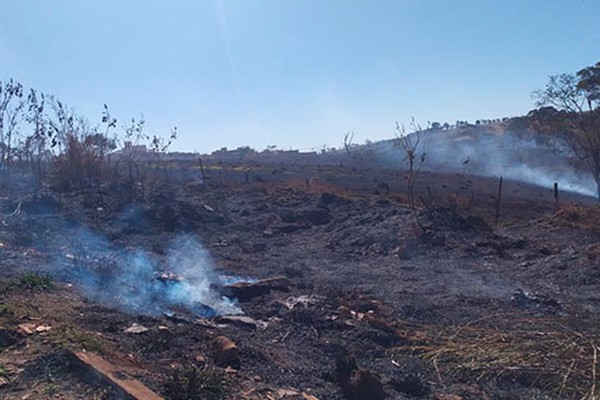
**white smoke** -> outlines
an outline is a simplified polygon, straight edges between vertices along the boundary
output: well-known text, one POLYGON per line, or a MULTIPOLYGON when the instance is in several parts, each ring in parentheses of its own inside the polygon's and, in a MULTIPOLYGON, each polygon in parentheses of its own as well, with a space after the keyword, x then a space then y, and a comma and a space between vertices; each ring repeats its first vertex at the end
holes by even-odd
POLYGON ((237 303, 219 294, 211 286, 216 283, 224 283, 215 273, 215 267, 211 257, 207 250, 202 246, 198 240, 190 236, 184 236, 175 241, 169 250, 166 263, 170 270, 185 278, 178 285, 168 292, 169 300, 176 304, 185 304, 193 308, 195 304, 202 304, 214 310, 218 315, 229 314, 241 314, 241 309, 237 303))
MULTIPOLYGON (((471 128, 473 130, 425 132, 417 154, 426 153, 426 160, 423 166, 424 170, 449 173, 459 173, 463 171, 463 161, 470 160, 465 173, 480 176, 500 177, 552 189, 554 182, 558 183, 560 189, 588 196, 596 196, 596 185, 591 173, 575 169, 570 161, 572 155, 567 147, 558 142, 547 141, 543 142, 528 138, 522 138, 511 132, 503 132, 499 133, 487 132, 483 129, 471 128)), ((389 147, 381 154, 390 161, 398 164, 400 149, 389 147)))
POLYGON ((220 295, 212 286, 226 283, 217 275, 215 265, 209 253, 194 236, 179 236, 168 246, 165 257, 154 253, 141 249, 134 250, 113 245, 102 236, 83 228, 71 243, 76 252, 67 254, 73 262, 72 268, 63 271, 63 278, 72 281, 84 291, 87 296, 94 300, 115 306, 127 312, 149 315, 182 311, 199 316, 211 316, 243 313, 236 301, 220 295))

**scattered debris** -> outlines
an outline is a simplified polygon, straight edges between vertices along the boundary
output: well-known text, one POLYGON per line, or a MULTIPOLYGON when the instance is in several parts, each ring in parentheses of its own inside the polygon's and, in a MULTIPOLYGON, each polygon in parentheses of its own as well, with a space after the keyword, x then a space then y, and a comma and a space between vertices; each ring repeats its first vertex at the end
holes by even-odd
POLYGON ((139 334, 144 333, 149 331, 149 329, 139 324, 135 323, 133 323, 130 327, 125 329, 124 332, 128 334, 139 334))
POLYGON ((291 389, 279 389, 275 394, 275 398, 278 400, 319 400, 316 397, 306 393, 291 389))
POLYGON ((258 321, 252 318, 247 316, 237 315, 228 315, 226 316, 222 316, 217 319, 218 322, 229 323, 243 327, 249 327, 255 329, 259 328, 264 329, 268 326, 267 322, 263 321, 258 321))
POLYGON ((257 297, 262 296, 269 293, 273 290, 288 292, 290 291, 290 282, 288 278, 284 277, 275 277, 273 278, 265 279, 254 282, 240 282, 229 285, 220 286, 214 287, 223 295, 232 298, 236 298, 241 302, 245 302, 257 297))
POLYGON ((212 355, 215 363, 220 366, 224 367, 228 367, 239 368, 240 364, 240 355, 239 350, 235 343, 228 338, 224 336, 217 336, 212 342, 212 355))
POLYGON ((51 328, 51 326, 47 325, 40 325, 35 328, 35 332, 40 333, 49 331, 51 328))
POLYGON ((178 282, 183 281, 184 278, 180 275, 170 271, 166 271, 168 272, 163 272, 156 275, 155 279, 166 283, 171 282, 178 282))
POLYGON ((281 302, 290 310, 294 309, 296 306, 300 305, 306 308, 310 306, 315 305, 324 300, 324 296, 312 295, 302 295, 295 297, 289 297, 285 300, 281 302))
POLYGON ((386 397, 382 384, 378 376, 371 372, 358 367, 355 360, 351 357, 347 356, 342 356, 337 358, 335 374, 337 382, 340 387, 345 398, 349 400, 362 400, 366 399, 377 400, 381 400, 386 397))
POLYGON ((563 307, 558 301, 545 295, 528 292, 521 289, 517 289, 511 298, 511 301, 518 307, 524 309, 544 311, 555 314, 561 311, 563 307))
MULTIPOLYGON (((225 324, 220 324, 216 323, 213 319, 202 318, 198 318, 192 322, 194 322, 194 324, 207 328, 215 329, 216 328, 224 328, 228 326, 225 324)), ((189 322, 189 320, 185 320, 184 322, 189 322)))
POLYGON ((27 335, 32 335, 38 331, 36 331, 37 325, 33 323, 22 323, 17 326, 17 331, 22 334, 27 335))

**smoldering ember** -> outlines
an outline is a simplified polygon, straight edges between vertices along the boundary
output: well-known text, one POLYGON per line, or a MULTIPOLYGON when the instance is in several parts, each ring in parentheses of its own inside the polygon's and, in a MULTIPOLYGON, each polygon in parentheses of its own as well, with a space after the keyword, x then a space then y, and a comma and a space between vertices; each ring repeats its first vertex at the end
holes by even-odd
POLYGON ((168 138, 145 136, 143 121, 133 120, 118 139, 112 136, 118 125, 106 105, 97 129, 55 98, 26 90, 14 81, 1 82, 8 100, 0 111, 0 398, 13 399, 350 399, 595 399, 598 395, 598 354, 600 343, 600 211, 597 200, 599 176, 598 106, 584 69, 577 81, 556 77, 538 94, 539 108, 522 117, 396 127, 396 138, 357 146, 348 133, 342 147, 313 152, 224 148, 206 155, 169 152, 176 130, 168 138), (573 83, 589 108, 577 114, 556 104, 555 89, 573 83))

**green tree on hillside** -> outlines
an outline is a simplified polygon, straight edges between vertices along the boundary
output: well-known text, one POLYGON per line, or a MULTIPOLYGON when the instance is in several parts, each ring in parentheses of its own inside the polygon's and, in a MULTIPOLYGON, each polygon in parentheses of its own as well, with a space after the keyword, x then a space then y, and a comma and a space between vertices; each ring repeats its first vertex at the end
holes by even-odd
POLYGON ((575 74, 566 73, 550 77, 544 89, 533 92, 537 107, 552 107, 558 112, 549 112, 549 108, 541 109, 545 118, 543 123, 554 131, 564 133, 564 138, 576 157, 584 163, 593 176, 597 185, 597 194, 600 201, 600 61, 594 65, 582 69, 575 74))

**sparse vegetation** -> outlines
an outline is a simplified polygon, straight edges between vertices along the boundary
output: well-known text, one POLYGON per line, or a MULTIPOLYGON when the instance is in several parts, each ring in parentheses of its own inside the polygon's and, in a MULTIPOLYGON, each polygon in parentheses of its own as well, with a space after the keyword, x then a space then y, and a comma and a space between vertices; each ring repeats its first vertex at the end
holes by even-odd
POLYGON ((75 326, 67 325, 51 331, 53 335, 61 344, 68 346, 76 345, 79 350, 89 351, 94 353, 101 354, 105 352, 105 346, 98 336, 91 332, 85 331, 75 326))
POLYGON ((121 176, 118 159, 124 160, 127 170, 126 179, 132 187, 134 181, 146 179, 143 169, 148 157, 155 163, 162 154, 166 154, 170 146, 177 136, 177 131, 175 127, 166 139, 159 135, 147 135, 143 133, 144 119, 132 119, 131 125, 123 128, 122 138, 115 132, 118 122, 116 118, 112 117, 106 104, 103 108, 101 122, 95 126, 85 118, 77 114, 75 110, 54 96, 42 93, 34 89, 29 89, 29 95, 22 84, 11 79, 0 83, 0 168, 18 168, 31 171, 41 180, 46 178, 46 172, 51 172, 52 182, 55 189, 65 191, 77 188, 97 188, 102 185, 117 183, 121 176), (122 154, 114 154, 118 144, 123 144, 122 154))
POLYGON ((229 384, 225 375, 220 369, 208 365, 198 366, 191 364, 187 365, 176 368, 172 373, 167 382, 165 391, 167 396, 170 400, 220 400, 225 399, 230 392, 229 384))
POLYGON ((44 388, 44 393, 48 396, 53 396, 57 393, 58 387, 58 385, 53 383, 48 383, 44 388))
POLYGON ((21 287, 31 291, 47 291, 53 289, 54 285, 53 279, 51 276, 38 273, 39 272, 24 272, 18 279, 17 284, 21 287))
POLYGON ((405 177, 407 184, 410 205, 414 208, 415 200, 414 188, 417 174, 421 169, 425 161, 426 154, 424 152, 418 155, 419 146, 423 137, 424 131, 413 118, 411 122, 411 128, 412 132, 407 133, 405 127, 397 123, 396 124, 396 140, 395 145, 402 150, 406 157, 407 167, 407 174, 405 177))

